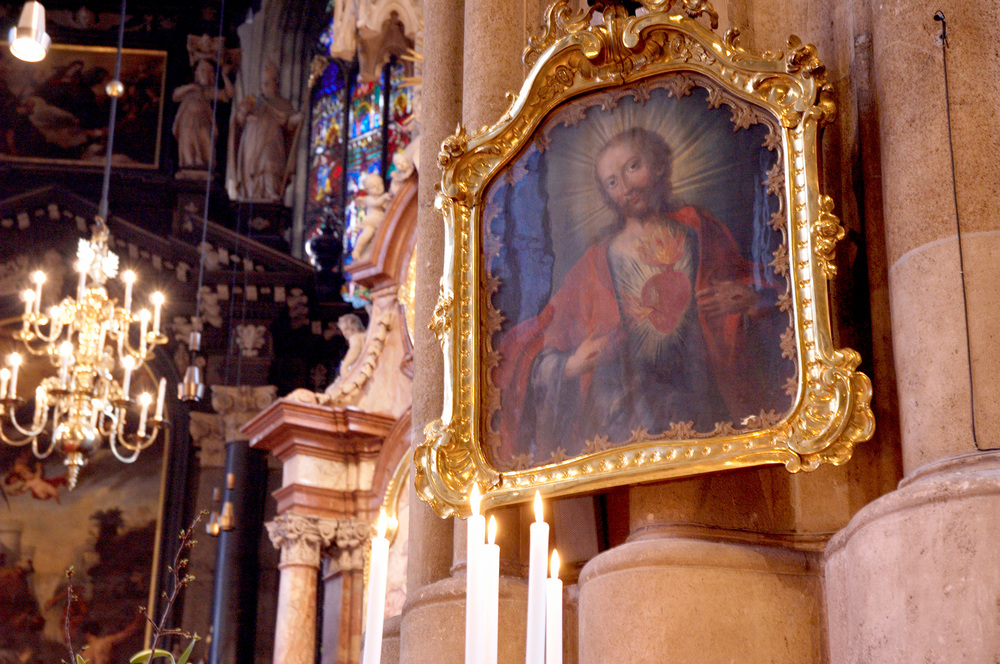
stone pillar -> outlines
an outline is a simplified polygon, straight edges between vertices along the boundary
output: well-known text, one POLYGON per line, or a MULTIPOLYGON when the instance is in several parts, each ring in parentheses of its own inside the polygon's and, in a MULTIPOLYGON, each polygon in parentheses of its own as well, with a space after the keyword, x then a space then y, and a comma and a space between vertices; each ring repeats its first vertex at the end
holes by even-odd
POLYGON ((993 156, 1000 148, 1000 138, 986 130, 1000 97, 999 65, 992 53, 1000 32, 996 4, 984 0, 943 5, 948 27, 946 88, 940 23, 933 19, 935 8, 914 0, 892 0, 865 8, 872 13, 869 53, 881 150, 882 187, 888 284, 900 414, 904 479, 897 490, 864 507, 827 547, 826 580, 831 662, 896 661, 956 661, 989 661, 995 657, 1000 628, 995 618, 1000 575, 994 560, 1000 540, 989 516, 1000 512, 1000 455, 1000 387, 994 378, 1000 366, 994 331, 1000 326, 1000 310, 994 304, 998 272, 995 257, 1000 249, 996 192, 1000 186, 1000 171, 993 156))
MULTIPOLYGON (((327 596, 323 630, 323 663, 353 664, 359 662, 364 598, 364 558, 373 519, 373 480, 376 461, 384 439, 396 422, 393 417, 344 408, 333 408, 286 399, 279 400, 243 427, 254 448, 270 451, 283 463, 282 487, 273 493, 280 514, 306 516, 336 526, 322 531, 322 546, 329 557, 325 580, 327 596)), ((308 607, 312 621, 316 618, 315 577, 311 587, 299 583, 305 576, 299 571, 294 574, 290 590, 281 589, 278 601, 287 601, 290 607, 308 607)), ((282 662, 282 651, 275 649, 275 662, 282 662)), ((288 637, 279 633, 278 641, 288 637)))
POLYGON ((783 468, 751 468, 629 489, 630 535, 626 543, 595 556, 582 569, 579 581, 579 663, 588 664, 611 661, 662 663, 699 661, 797 664, 822 661, 823 643, 820 559, 815 543, 788 535, 795 516, 786 499, 772 489, 781 484, 783 468))
POLYGON ((316 598, 318 574, 320 569, 321 552, 332 541, 337 528, 337 521, 286 512, 266 525, 271 541, 281 551, 278 609, 274 655, 274 664, 315 664, 316 627, 316 598))
MULTIPOLYGON (((211 390, 214 413, 192 412, 189 416, 189 430, 192 442, 198 450, 199 469, 195 510, 218 511, 222 507, 212 495, 216 492, 221 493, 225 485, 226 442, 246 440, 246 436, 238 429, 276 398, 276 388, 272 386, 226 386, 212 385, 211 390)), ((188 631, 204 630, 204 625, 212 625, 215 632, 221 631, 233 635, 236 625, 219 626, 212 619, 212 599, 216 573, 221 570, 216 563, 218 539, 208 537, 200 537, 201 544, 192 550, 188 567, 195 579, 188 587, 182 623, 188 631)), ((199 643, 195 651, 196 656, 209 647, 208 643, 199 643)), ((230 574, 239 574, 238 570, 229 569, 230 574)), ((229 615, 234 619, 237 614, 233 610, 229 615)))
MULTIPOLYGON (((443 359, 440 346, 429 325, 438 297, 444 248, 444 227, 440 215, 433 207, 435 188, 441 180, 436 158, 442 141, 453 132, 461 119, 464 18, 464 0, 425 0, 422 79, 421 149, 419 161, 414 349, 414 385, 412 406, 413 446, 422 445, 425 425, 441 416, 442 408, 443 359)), ((459 664, 462 660, 462 639, 457 638, 455 625, 465 624, 447 602, 458 592, 449 575, 452 559, 452 520, 441 520, 418 498, 411 482, 406 604, 400 620, 398 642, 400 664, 415 664, 430 661, 459 664)))
MULTIPOLYGON (((329 587, 331 579, 339 576, 337 584, 340 592, 338 637, 336 651, 324 652, 323 660, 340 664, 355 664, 360 661, 364 623, 365 589, 365 553, 369 550, 372 527, 370 520, 354 519, 343 519, 327 552, 328 557, 324 577, 329 587)), ((328 648, 325 641, 324 649, 328 648)))

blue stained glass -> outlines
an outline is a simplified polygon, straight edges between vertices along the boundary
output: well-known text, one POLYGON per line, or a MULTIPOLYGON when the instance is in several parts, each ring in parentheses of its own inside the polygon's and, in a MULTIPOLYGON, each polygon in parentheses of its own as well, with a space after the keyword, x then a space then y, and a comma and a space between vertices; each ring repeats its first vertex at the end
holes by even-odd
POLYGON ((337 208, 341 206, 341 186, 343 175, 344 110, 347 91, 341 66, 335 62, 330 62, 323 74, 314 97, 312 131, 310 149, 312 163, 309 196, 310 211, 319 211, 325 208, 337 208))

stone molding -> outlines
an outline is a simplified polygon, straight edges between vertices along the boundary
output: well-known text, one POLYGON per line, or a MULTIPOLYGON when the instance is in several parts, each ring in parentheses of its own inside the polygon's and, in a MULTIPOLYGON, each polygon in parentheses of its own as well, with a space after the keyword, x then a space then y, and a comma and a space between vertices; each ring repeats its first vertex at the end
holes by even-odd
POLYGON ((236 440, 244 440, 248 437, 240 432, 240 428, 273 403, 277 397, 277 387, 272 385, 264 386, 232 386, 212 385, 212 407, 222 418, 224 425, 224 441, 229 442, 236 440))
POLYGON ((192 412, 189 416, 189 431, 193 445, 199 449, 199 463, 202 468, 210 467, 221 468, 225 467, 225 425, 221 416, 212 413, 192 412))
POLYGON ((322 550, 333 541, 339 525, 338 520, 286 513, 265 524, 272 544, 280 550, 280 559, 279 568, 294 565, 309 566, 319 570, 322 550))
POLYGON ((354 518, 334 519, 291 513, 286 513, 265 524, 271 543, 281 551, 279 568, 290 566, 308 566, 319 570, 322 556, 329 558, 329 571, 351 571, 364 569, 366 551, 371 532, 371 523, 354 518))

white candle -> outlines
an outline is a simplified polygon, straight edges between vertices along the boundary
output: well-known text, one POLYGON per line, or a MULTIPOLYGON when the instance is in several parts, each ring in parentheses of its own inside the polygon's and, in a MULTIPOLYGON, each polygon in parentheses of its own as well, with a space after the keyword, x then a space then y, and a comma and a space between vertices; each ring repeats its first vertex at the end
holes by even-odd
POLYGON ((20 355, 16 353, 12 353, 9 357, 9 363, 11 366, 11 374, 8 394, 8 398, 16 398, 18 370, 21 363, 21 359, 20 355))
POLYGON ((6 398, 7 394, 7 389, 11 374, 10 369, 4 368, 0 370, 0 399, 6 398))
POLYGON ((558 553, 554 549, 551 560, 551 578, 546 580, 546 659, 545 664, 562 664, 562 613, 563 609, 562 582, 558 577, 560 563, 558 553))
POLYGON ((140 355, 145 359, 147 347, 147 341, 146 336, 147 336, 150 313, 147 309, 140 310, 140 355))
POLYGON ((545 654, 545 586, 548 556, 549 525, 544 521, 543 508, 540 492, 536 491, 534 503, 535 522, 530 525, 529 570, 527 599, 526 664, 544 664, 545 654))
POLYGON ((34 309, 35 313, 39 313, 40 309, 42 286, 46 279, 46 275, 40 271, 36 271, 33 275, 33 280, 36 285, 35 296, 35 307, 34 309))
POLYGON ((162 422, 163 417, 164 403, 165 399, 166 379, 161 377, 159 383, 157 399, 157 405, 155 419, 162 422))
POLYGON ((86 275, 89 265, 85 264, 82 261, 78 263, 77 268, 80 273, 77 292, 77 298, 78 302, 82 301, 85 292, 86 282, 86 275))
POLYGON ((148 413, 149 408, 152 398, 150 394, 145 392, 140 395, 139 399, 141 406, 140 417, 138 427, 138 436, 141 437, 145 436, 148 413))
POLYGON ((164 300, 164 295, 160 292, 155 292, 151 297, 154 306, 153 319, 153 330, 154 334, 158 334, 160 329, 161 315, 161 311, 164 300))
POLYGON ((387 578, 389 543, 385 536, 386 526, 386 517, 383 509, 380 513, 377 523, 377 535, 373 538, 370 560, 364 647, 362 664, 380 664, 387 578))
POLYGON ((467 580, 466 599, 465 664, 479 664, 477 658, 480 648, 479 627, 475 610, 478 600, 478 586, 479 578, 477 565, 485 539, 485 519, 480 513, 480 494, 478 486, 474 484, 470 498, 470 506, 473 514, 467 519, 467 580))
POLYGON ((68 381, 70 361, 72 356, 73 348, 72 344, 68 341, 64 341, 60 347, 60 384, 63 389, 68 389, 69 386, 68 381))
POLYGON ((123 273, 122 278, 125 283, 125 290, 123 308, 130 313, 131 309, 132 291, 136 276, 134 272, 130 270, 128 270, 123 273))
POLYGON ((105 323, 101 325, 99 341, 97 348, 97 360, 99 361, 103 358, 106 339, 107 334, 108 330, 108 325, 105 323))
POLYGON ((22 294, 22 298, 25 302, 25 316, 30 315, 34 309, 34 304, 36 296, 35 292, 27 288, 22 294))
POLYGON ((135 365, 135 359, 130 355, 126 355, 121 361, 124 371, 124 377, 122 386, 123 398, 127 400, 129 397, 130 384, 131 378, 135 365))
POLYGON ((497 525, 495 516, 491 516, 489 521, 488 536, 488 543, 482 546, 482 555, 479 565, 482 580, 481 591, 481 607, 478 613, 482 623, 482 655, 480 660, 482 664, 497 664, 498 658, 498 617, 500 549, 495 543, 497 525))

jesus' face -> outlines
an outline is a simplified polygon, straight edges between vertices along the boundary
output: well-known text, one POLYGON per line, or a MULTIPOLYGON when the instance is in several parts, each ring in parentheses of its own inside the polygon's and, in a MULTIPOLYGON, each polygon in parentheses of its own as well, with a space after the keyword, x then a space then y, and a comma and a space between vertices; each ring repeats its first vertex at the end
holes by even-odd
POLYGON ((627 139, 612 143, 603 150, 596 165, 597 177, 607 197, 624 217, 641 219, 659 211, 664 185, 664 174, 654 165, 647 152, 633 141, 627 139))

